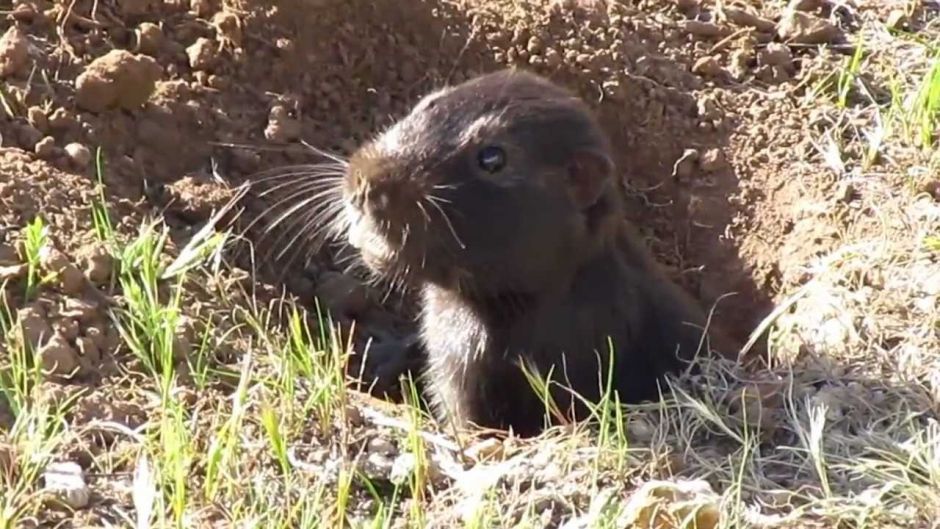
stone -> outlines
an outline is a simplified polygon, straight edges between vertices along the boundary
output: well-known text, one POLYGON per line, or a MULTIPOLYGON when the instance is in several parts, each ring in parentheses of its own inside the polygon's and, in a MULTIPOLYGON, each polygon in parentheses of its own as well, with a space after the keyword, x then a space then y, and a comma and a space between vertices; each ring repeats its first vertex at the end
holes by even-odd
POLYGON ((53 499, 61 502, 73 509, 81 509, 87 506, 90 500, 91 492, 85 481, 83 470, 77 463, 69 461, 50 463, 43 472, 44 491, 53 499))
POLYGON ((100 112, 114 108, 129 110, 138 109, 147 102, 154 91, 157 82, 162 75, 162 67, 152 58, 146 55, 136 54, 120 49, 114 49, 90 63, 76 79, 76 103, 82 108, 91 112, 100 112))
POLYGON ((29 43, 26 34, 15 25, 11 25, 0 39, 0 77, 5 77, 15 75, 25 69, 29 59, 29 43))

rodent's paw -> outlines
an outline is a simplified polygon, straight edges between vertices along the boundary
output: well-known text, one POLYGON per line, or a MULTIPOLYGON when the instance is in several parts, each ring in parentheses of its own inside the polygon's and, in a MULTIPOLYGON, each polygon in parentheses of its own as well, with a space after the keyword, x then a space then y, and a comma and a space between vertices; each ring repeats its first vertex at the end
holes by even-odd
POLYGON ((379 343, 373 343, 369 345, 367 350, 360 354, 358 370, 352 374, 360 379, 363 388, 370 388, 370 392, 374 394, 390 393, 395 394, 400 390, 400 378, 410 370, 414 371, 420 369, 421 359, 416 337, 412 336, 399 339, 389 339, 379 343))

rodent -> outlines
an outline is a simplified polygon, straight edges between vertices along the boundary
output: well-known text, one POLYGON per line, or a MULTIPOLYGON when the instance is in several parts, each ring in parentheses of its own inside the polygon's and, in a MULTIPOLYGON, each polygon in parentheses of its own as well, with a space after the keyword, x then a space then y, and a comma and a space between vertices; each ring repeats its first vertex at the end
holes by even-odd
MULTIPOLYGON (((706 341, 704 312, 660 271, 623 217, 624 204, 608 139, 584 101, 541 75, 514 69, 485 74, 426 95, 405 116, 352 153, 342 185, 344 232, 369 269, 381 277, 413 286, 421 293, 420 334, 428 362, 425 374, 436 415, 461 427, 469 425, 512 431, 523 436, 538 434, 546 425, 546 405, 532 389, 518 363, 523 358, 540 373, 596 403, 605 385, 610 341, 614 348, 613 386, 624 404, 657 398, 663 374, 679 372, 706 341)), ((572 418, 584 418, 587 408, 565 388, 552 390, 553 401, 572 418)))

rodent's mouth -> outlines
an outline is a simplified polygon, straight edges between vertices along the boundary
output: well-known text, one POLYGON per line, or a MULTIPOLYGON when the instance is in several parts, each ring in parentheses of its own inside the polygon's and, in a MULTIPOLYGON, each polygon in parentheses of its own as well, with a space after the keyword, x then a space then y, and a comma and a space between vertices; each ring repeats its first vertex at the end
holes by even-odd
POLYGON ((348 228, 346 234, 348 243, 358 251, 365 264, 376 273, 385 273, 392 268, 397 260, 399 252, 391 246, 389 241, 375 225, 375 221, 354 207, 347 205, 346 212, 348 223, 348 228))

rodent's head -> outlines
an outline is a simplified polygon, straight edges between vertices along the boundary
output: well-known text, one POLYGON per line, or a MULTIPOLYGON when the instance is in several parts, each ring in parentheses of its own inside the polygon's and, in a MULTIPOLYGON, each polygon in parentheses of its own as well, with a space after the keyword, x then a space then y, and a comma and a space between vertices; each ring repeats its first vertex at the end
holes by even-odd
POLYGON ((431 93, 419 101, 410 113, 352 155, 343 186, 349 240, 375 273, 491 295, 503 292, 536 292, 547 283, 564 281, 593 250, 611 218, 618 214, 620 203, 613 177, 613 168, 608 141, 582 100, 543 78, 521 71, 503 70, 431 93))

